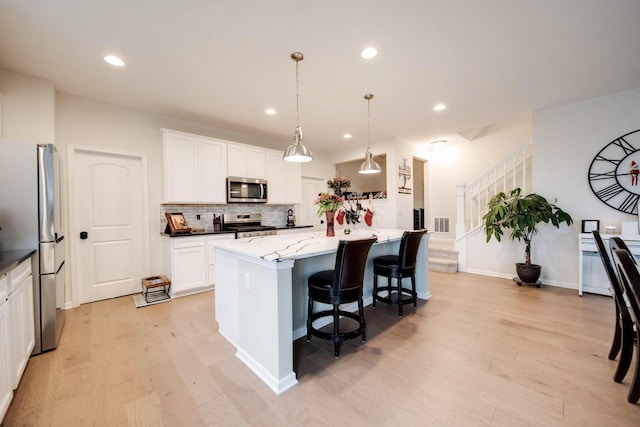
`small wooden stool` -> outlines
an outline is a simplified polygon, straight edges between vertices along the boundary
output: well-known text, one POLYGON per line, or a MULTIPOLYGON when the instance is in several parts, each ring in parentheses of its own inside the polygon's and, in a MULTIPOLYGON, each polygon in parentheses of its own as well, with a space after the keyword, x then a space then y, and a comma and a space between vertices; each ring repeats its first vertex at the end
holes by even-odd
POLYGON ((153 276, 141 279, 142 284, 143 294, 146 302, 149 303, 167 299, 171 299, 168 293, 170 289, 171 282, 166 276, 160 275, 158 276, 153 276), (154 289, 161 287, 163 289, 154 289))

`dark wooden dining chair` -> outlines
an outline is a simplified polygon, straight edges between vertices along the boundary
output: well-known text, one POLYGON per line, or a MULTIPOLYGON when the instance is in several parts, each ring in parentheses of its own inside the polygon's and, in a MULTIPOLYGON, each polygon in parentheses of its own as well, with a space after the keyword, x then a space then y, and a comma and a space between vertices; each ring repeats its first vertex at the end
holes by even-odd
MULTIPOLYGON (((631 363, 634 349, 633 328, 633 322, 630 316, 624 297, 624 288, 620 282, 616 270, 611 261, 611 258, 598 231, 594 229, 593 234, 597 249, 610 282, 610 286, 613 296, 616 315, 614 329, 614 336, 608 358, 613 361, 620 353, 620 357, 617 368, 614 374, 614 381, 620 383, 627 373, 631 363)), ((609 246, 611 251, 618 249, 629 250, 623 240, 616 237, 609 238, 609 246)))
MULTIPOLYGON (((629 312, 634 323, 636 343, 640 340, 640 273, 631 253, 623 249, 613 249, 613 257, 616 264, 619 277, 628 299, 630 308, 629 312)), ((627 398, 628 402, 636 404, 640 398, 640 354, 636 345, 636 363, 634 375, 632 380, 627 398)))
POLYGON ((398 255, 385 255, 374 258, 374 271, 373 298, 372 307, 376 308, 376 301, 379 301, 391 304, 397 304, 399 317, 403 316, 403 305, 412 303, 415 309, 417 306, 417 297, 415 279, 415 274, 418 250, 423 237, 427 232, 427 230, 419 230, 415 231, 404 231, 401 241, 398 255), (378 276, 382 276, 387 278, 387 286, 378 287, 378 276), (410 277, 411 283, 411 289, 403 287, 402 279, 410 277), (394 287, 391 280, 396 278, 396 284, 394 287), (379 294, 386 291, 386 295, 379 294))
POLYGON ((308 279, 308 296, 307 341, 310 341, 312 335, 333 342, 335 359, 339 357, 341 342, 361 336, 362 342, 366 342, 366 326, 363 303, 363 288, 364 274, 367 257, 371 246, 377 241, 377 237, 372 238, 347 241, 341 240, 338 247, 334 269, 313 273, 308 279), (333 317, 333 327, 331 332, 322 331, 313 326, 313 322, 324 317, 333 317), (358 322, 358 328, 345 332, 341 332, 340 327, 341 316, 349 318, 358 322), (358 312, 354 313, 340 309, 340 304, 358 302, 358 312), (314 312, 314 301, 332 305, 332 309, 314 312))

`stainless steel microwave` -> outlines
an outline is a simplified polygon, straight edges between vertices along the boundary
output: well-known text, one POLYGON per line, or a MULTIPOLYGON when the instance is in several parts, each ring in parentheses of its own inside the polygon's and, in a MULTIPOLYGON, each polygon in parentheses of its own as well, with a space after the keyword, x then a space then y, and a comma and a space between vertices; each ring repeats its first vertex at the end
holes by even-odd
POLYGON ((227 177, 227 203, 265 203, 268 201, 267 182, 266 180, 261 179, 234 177, 227 177))

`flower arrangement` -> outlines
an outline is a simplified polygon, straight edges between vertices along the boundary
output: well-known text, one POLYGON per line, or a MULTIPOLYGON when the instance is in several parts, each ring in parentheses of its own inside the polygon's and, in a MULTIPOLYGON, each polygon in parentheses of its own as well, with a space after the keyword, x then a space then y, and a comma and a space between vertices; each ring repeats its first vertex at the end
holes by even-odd
POLYGON ((337 195, 333 195, 326 193, 320 193, 314 203, 314 204, 318 206, 317 215, 322 216, 326 212, 336 211, 340 209, 344 202, 344 198, 337 195))
POLYGON ((339 176, 332 180, 328 180, 327 183, 328 187, 334 190, 335 194, 342 197, 343 192, 347 190, 351 185, 350 180, 339 176))

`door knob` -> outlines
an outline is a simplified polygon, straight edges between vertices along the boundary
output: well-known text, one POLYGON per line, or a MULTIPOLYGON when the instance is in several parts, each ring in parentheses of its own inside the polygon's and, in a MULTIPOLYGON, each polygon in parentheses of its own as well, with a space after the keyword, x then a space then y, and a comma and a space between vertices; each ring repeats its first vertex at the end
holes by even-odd
POLYGON ((84 239, 83 240, 88 238, 88 233, 85 231, 81 232, 80 233, 80 239, 84 239))

